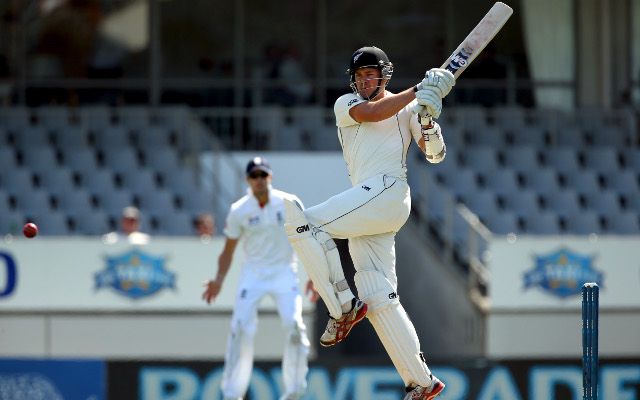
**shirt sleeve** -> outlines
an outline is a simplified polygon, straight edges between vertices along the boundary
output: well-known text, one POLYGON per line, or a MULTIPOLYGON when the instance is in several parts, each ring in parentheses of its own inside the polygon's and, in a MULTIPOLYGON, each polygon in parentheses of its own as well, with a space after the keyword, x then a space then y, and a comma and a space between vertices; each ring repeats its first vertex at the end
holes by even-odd
POLYGON ((357 105, 366 101, 359 97, 354 94, 345 94, 336 100, 334 107, 334 111, 336 118, 336 123, 337 127, 343 127, 358 124, 349 114, 350 109, 356 105, 357 105))
POLYGON ((236 212, 235 213, 233 207, 227 216, 224 232, 225 236, 231 239, 239 239, 241 236, 243 231, 241 222, 236 212))

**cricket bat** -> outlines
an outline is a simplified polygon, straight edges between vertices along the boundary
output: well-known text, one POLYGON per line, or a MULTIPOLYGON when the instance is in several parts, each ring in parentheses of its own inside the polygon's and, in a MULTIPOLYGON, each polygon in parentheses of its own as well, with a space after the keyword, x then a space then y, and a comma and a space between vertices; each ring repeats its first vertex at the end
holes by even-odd
MULTIPOLYGON (((496 2, 488 12, 452 54, 444 63, 441 68, 450 71, 454 76, 457 79, 461 74, 486 46, 501 29, 512 14, 514 9, 501 2, 496 2)), ((431 116, 422 117, 421 123, 426 126, 431 123, 431 116)))

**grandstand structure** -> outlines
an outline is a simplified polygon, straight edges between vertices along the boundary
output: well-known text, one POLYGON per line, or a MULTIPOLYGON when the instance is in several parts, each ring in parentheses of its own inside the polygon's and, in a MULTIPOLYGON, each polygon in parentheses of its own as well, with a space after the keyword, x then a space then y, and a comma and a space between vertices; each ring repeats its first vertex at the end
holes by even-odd
MULTIPOLYGON (((214 214, 221 234, 229 204, 243 194, 243 165, 227 164, 223 169, 204 171, 203 156, 222 162, 224 153, 239 151, 264 152, 340 152, 332 106, 335 99, 350 89, 344 73, 349 54, 362 45, 376 44, 385 49, 396 66, 389 90, 398 91, 416 84, 426 67, 438 65, 494 1, 436 2, 417 11, 405 3, 385 3, 385 9, 358 10, 358 19, 352 2, 284 0, 279 8, 257 1, 212 2, 207 0, 123 0, 109 1, 48 2, 96 7, 102 11, 92 54, 65 53, 51 43, 44 31, 59 39, 74 36, 65 25, 55 27, 54 10, 41 10, 32 2, 11 1, 0 22, 0 84, 0 240, 11 241, 29 220, 39 225, 41 237, 98 236, 117 229, 122 207, 136 204, 142 212, 142 230, 154 236, 192 236, 194 217, 205 210, 214 214), (231 188, 220 183, 222 171, 240 186, 231 188), (419 57, 412 39, 419 34, 424 37, 419 57), (82 72, 64 69, 76 63, 87 62, 82 72), (287 62, 288 75, 277 69, 287 62), (432 35, 421 35, 427 25, 432 35), (370 21, 381 21, 374 30, 370 21), (468 12, 458 15, 462 5, 468 12)), ((424 285, 430 272, 456 266, 474 294, 480 294, 477 308, 467 313, 484 321, 489 273, 488 243, 494 239, 515 240, 520 237, 578 237, 595 241, 599 235, 640 235, 640 52, 640 2, 596 0, 588 2, 513 2, 514 16, 481 56, 467 70, 445 101, 440 122, 447 147, 447 158, 438 165, 429 164, 413 144, 406 162, 412 197, 411 227, 420 235, 411 243, 428 244, 439 269, 417 255, 411 260, 426 272, 411 283, 424 285), (558 6, 550 13, 542 4, 558 6), (546 27, 563 28, 559 33, 546 27)), ((442 306, 458 304, 467 291, 442 306)), ((445 315, 464 315, 457 309, 446 309, 445 315)))

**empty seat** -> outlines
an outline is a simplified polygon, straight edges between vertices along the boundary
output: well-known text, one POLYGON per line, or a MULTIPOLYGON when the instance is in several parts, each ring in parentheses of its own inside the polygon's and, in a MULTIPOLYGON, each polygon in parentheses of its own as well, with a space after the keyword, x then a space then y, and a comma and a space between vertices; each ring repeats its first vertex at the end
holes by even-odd
POLYGON ((33 176, 30 170, 19 167, 9 170, 0 170, 0 183, 7 193, 13 195, 22 192, 30 191, 33 187, 33 176))
POLYGON ((158 148, 156 149, 143 149, 143 157, 145 161, 145 165, 149 168, 163 174, 163 175, 179 168, 180 166, 180 162, 176 151, 171 148, 158 148))
POLYGON ((55 131, 53 134, 55 145, 58 149, 66 148, 70 149, 81 148, 85 148, 89 146, 89 136, 87 130, 80 126, 69 126, 69 127, 55 131))
POLYGON ((45 146, 43 147, 35 147, 27 151, 22 152, 23 158, 23 165, 28 168, 33 172, 40 174, 54 169, 58 167, 57 155, 51 146, 45 146))
POLYGON ((516 173, 512 169, 502 169, 486 173, 482 173, 483 180, 486 187, 491 190, 497 195, 503 198, 507 197, 512 193, 519 191, 520 189, 516 173))
MULTIPOLYGON (((440 120, 436 121, 441 125, 441 131, 443 138, 448 150, 455 148, 460 148, 464 146, 464 133, 461 127, 455 124, 444 124, 440 120)), ((334 123, 334 132, 336 128, 334 123)))
POLYGON ((73 149, 67 148, 61 148, 60 151, 62 155, 62 163, 70 168, 75 173, 80 173, 84 171, 94 171, 98 169, 97 159, 92 149, 88 148, 77 148, 73 149))
MULTIPOLYGON (((293 126, 304 132, 313 136, 318 132, 319 128, 325 124, 326 114, 326 110, 324 107, 314 106, 304 106, 300 107, 295 107, 291 109, 292 122, 293 126)), ((261 125, 263 126, 271 124, 267 129, 278 129, 284 122, 284 115, 279 112, 280 107, 272 107, 266 115, 261 116, 260 121, 256 120, 256 126, 258 129, 261 125)))
POLYGON ((215 209, 215 205, 214 200, 211 195, 208 194, 201 191, 196 191, 194 192, 178 192, 177 196, 181 205, 181 209, 184 211, 194 215, 203 212, 210 212, 215 209))
POLYGON ((541 212, 537 193, 530 190, 524 189, 513 193, 506 196, 505 201, 505 208, 522 218, 528 218, 536 215, 541 212))
POLYGON ((160 234, 171 235, 190 236, 195 234, 193 220, 191 215, 185 212, 166 212, 161 214, 157 215, 158 225, 158 231, 160 234))
POLYGON ((119 218, 124 207, 131 206, 133 203, 133 196, 126 190, 112 190, 99 194, 99 203, 100 209, 104 211, 108 216, 119 218))
POLYGON ((28 108, 22 107, 0 107, 0 127, 2 127, 9 132, 16 133, 25 130, 31 126, 31 114, 28 108))
POLYGON ((526 120, 525 109, 521 107, 507 106, 495 106, 492 110, 493 119, 501 128, 510 132, 515 133, 519 131, 526 126, 526 120))
POLYGON ((45 213, 51 211, 51 199, 49 194, 47 191, 40 189, 35 189, 28 191, 23 191, 15 194, 16 198, 17 208, 28 216, 40 215, 41 213, 45 213))
POLYGON ((144 106, 128 106, 126 107, 119 107, 115 110, 118 122, 125 130, 136 133, 148 128, 151 124, 151 117, 149 109, 144 106))
POLYGON ((57 206, 59 210, 71 216, 84 215, 92 212, 94 208, 91 194, 88 191, 81 189, 65 192, 64 192, 56 196, 57 206))
POLYGON ((86 211, 80 212, 73 216, 74 226, 74 230, 77 234, 86 235, 102 235, 110 231, 109 217, 105 212, 97 210, 93 210, 88 212, 86 211))
POLYGON ((34 148, 42 147, 46 147, 50 145, 50 136, 49 131, 41 127, 30 127, 14 134, 15 147, 23 152, 27 152, 34 148))
POLYGON ((501 235, 505 235, 511 233, 519 233, 520 229, 518 223, 518 216, 514 212, 506 211, 501 211, 488 218, 485 222, 485 224, 490 231, 495 234, 501 235))
POLYGON ((635 235, 640 234, 640 222, 638 216, 637 210, 626 210, 609 219, 609 232, 616 234, 631 234, 635 235))
POLYGON ((466 167, 480 171, 484 173, 494 171, 500 169, 497 156, 497 152, 495 148, 487 146, 469 146, 463 151, 462 158, 466 167))
POLYGON ((599 216, 594 212, 586 210, 588 211, 575 212, 568 215, 566 219, 566 233, 582 235, 588 235, 592 233, 601 233, 602 231, 599 220, 599 216))
POLYGON ((514 132, 510 135, 511 140, 509 141, 515 146, 534 146, 538 148, 544 148, 547 142, 547 138, 546 133, 543 128, 536 126, 525 126, 514 132))
POLYGON ((548 148, 542 152, 545 166, 553 168, 558 172, 566 174, 580 169, 580 166, 578 156, 578 152, 576 149, 569 147, 556 147, 554 148, 548 148))
POLYGON ((113 172, 120 173, 127 173, 131 171, 135 171, 139 166, 137 155, 134 150, 128 147, 123 148, 112 148, 104 152, 104 166, 111 169, 113 172))
POLYGON ((46 170, 39 173, 39 181, 40 187, 44 188, 50 193, 56 196, 62 194, 75 191, 75 185, 72 171, 66 167, 59 167, 52 169, 46 170))
MULTIPOLYGON (((487 125, 483 127, 481 131, 477 131, 467 132, 465 140, 468 144, 478 146, 490 146, 496 149, 506 146, 507 142, 507 136, 504 130, 498 126, 487 125)), ((449 144, 448 140, 449 136, 443 131, 446 143, 449 144)))
POLYGON ((609 190, 602 191, 597 191, 589 194, 586 198, 587 207, 599 215, 609 215, 618 214, 620 211, 620 200, 618 194, 609 190))
POLYGON ((623 153, 623 158, 625 167, 638 173, 640 173, 640 148, 626 148, 623 153))
POLYGON ((68 128, 73 124, 69 107, 63 106, 42 106, 35 109, 35 117, 38 125, 52 131, 56 131, 68 128))
POLYGON ((447 211, 455 212, 454 200, 446 188, 434 181, 427 189, 426 196, 419 203, 419 211, 421 216, 436 225, 440 225, 444 223, 447 211), (451 206, 451 210, 447 210, 447 206, 451 206))
POLYGON ((1 188, 0 189, 0 214, 1 214, 8 211, 13 207, 11 207, 9 195, 1 188))
POLYGON ((114 153, 120 150, 123 150, 127 148, 131 145, 131 140, 129 132, 124 128, 120 126, 108 126, 103 129, 94 131, 94 142, 97 149, 114 153))
POLYGON ((582 170, 575 171, 568 174, 564 177, 566 187, 571 189, 583 196, 588 196, 589 194, 597 192, 601 190, 598 175, 594 172, 590 170, 586 170, 582 169, 582 170))
POLYGON ((112 192, 116 190, 115 180, 112 172, 107 169, 97 169, 95 170, 89 170, 80 172, 79 177, 80 175, 81 184, 88 192, 94 195, 98 195, 103 193, 112 192))
POLYGON ((581 208, 578 196, 576 192, 572 190, 562 190, 554 193, 550 193, 544 197, 545 199, 545 208, 556 213, 559 217, 566 217, 582 209, 581 208))
POLYGON ((54 211, 44 211, 34 214, 32 221, 38 225, 38 235, 69 235, 70 231, 66 215, 60 212, 54 211))
POLYGON ((157 190, 156 177, 155 173, 153 171, 146 168, 140 168, 123 173, 121 176, 123 187, 129 190, 132 194, 137 195, 152 194, 157 190))
POLYGON ((174 202, 174 194, 167 190, 157 190, 157 191, 142 193, 140 196, 140 207, 151 214, 156 215, 161 215, 165 213, 173 212, 175 207, 174 202))
POLYGON ((14 151, 11 147, 0 146, 0 171, 8 171, 14 169, 18 164, 16 155, 14 151))
POLYGON ((539 157, 537 149, 532 146, 521 146, 517 147, 509 148, 503 150, 502 155, 505 165, 520 173, 524 173, 538 169, 540 165, 539 157))
POLYGON ((152 126, 148 128, 140 131, 137 135, 137 144, 139 149, 146 151, 157 149, 170 148, 172 141, 172 132, 170 129, 163 126, 152 126))
POLYGON ((14 236, 21 235, 23 226, 27 222, 26 217, 22 211, 16 210, 8 210, 6 211, 0 212, 0 235, 10 234, 14 236))
POLYGON ((526 186, 530 189, 541 195, 548 195, 559 191, 560 187, 558 179, 558 175, 554 169, 548 168, 540 168, 531 170, 526 173, 525 178, 526 186))
POLYGON ((580 127, 576 126, 569 125, 565 125, 556 130, 554 135, 552 136, 552 140, 555 145, 559 147, 570 147, 579 148, 585 146, 585 135, 583 131, 580 127))
POLYGON ((604 175, 605 183, 608 189, 612 190, 622 195, 631 195, 640 192, 639 176, 638 172, 627 169, 616 171, 614 170, 605 172, 604 175))
POLYGON ((462 196, 468 193, 476 192, 479 188, 477 175, 475 169, 461 168, 454 173, 444 176, 446 185, 455 195, 462 196))
POLYGON ((591 131, 586 136, 588 143, 598 148, 604 146, 608 146, 622 148, 631 144, 631 139, 625 130, 618 126, 609 124, 591 131))
POLYGON ((163 175, 164 187, 171 188, 174 192, 187 195, 194 192, 199 192, 198 185, 196 179, 196 175, 194 171, 184 167, 183 167, 170 171, 163 175))
POLYGON ((552 235, 561 233, 560 224, 557 216, 554 212, 545 211, 530 215, 525 217, 525 225, 526 233, 531 234, 552 235))
POLYGON ((93 106, 83 106, 79 111, 80 125, 92 132, 101 131, 113 125, 113 113, 109 107, 98 105, 93 106))
POLYGON ((479 216, 483 222, 499 212, 495 196, 492 191, 484 190, 479 190, 474 192, 464 195, 463 200, 464 203, 470 211, 479 216))
POLYGON ((582 152, 584 159, 585 168, 586 167, 602 173, 609 171, 619 171, 620 166, 617 149, 605 147, 601 147, 599 148, 589 149, 582 152))
POLYGON ((471 135, 477 134, 481 134, 483 129, 487 126, 487 113, 484 107, 478 106, 458 106, 448 110, 445 112, 454 114, 458 125, 467 133, 471 135))

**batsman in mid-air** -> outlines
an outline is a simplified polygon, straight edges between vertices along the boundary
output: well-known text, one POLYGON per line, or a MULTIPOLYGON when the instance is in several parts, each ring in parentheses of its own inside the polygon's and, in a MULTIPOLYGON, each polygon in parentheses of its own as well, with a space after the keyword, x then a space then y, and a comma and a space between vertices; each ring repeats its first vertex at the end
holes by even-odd
MULTIPOLYGON (((329 311, 330 320, 320 341, 323 346, 333 345, 344 339, 354 325, 366 316, 372 324, 403 380, 408 392, 407 399, 433 399, 446 386, 431 373, 420 350, 419 340, 413 325, 400 303, 395 266, 395 235, 409 217, 411 202, 406 176, 406 158, 411 139, 416 141, 430 163, 438 163, 444 159, 446 151, 439 125, 434 122, 422 127, 419 113, 438 118, 442 108, 442 100, 456 83, 452 73, 443 69, 431 69, 419 84, 395 95, 385 89, 393 72, 393 66, 384 52, 377 47, 363 47, 352 55, 349 70, 352 93, 341 96, 334 105, 339 138, 353 187, 303 212, 294 202, 286 202, 286 230, 289 238, 329 311), (345 279, 337 248, 332 238, 348 238, 350 254, 356 270, 355 281, 360 300, 356 299, 345 279)), ((427 309, 436 324, 439 312, 427 309)))
MULTIPOLYGON (((351 188, 318 205, 304 210, 293 202, 285 200, 287 235, 329 311, 330 319, 320 341, 323 346, 331 346, 344 339, 354 325, 366 316, 373 326, 403 381, 407 392, 406 400, 432 400, 444 390, 445 384, 432 374, 426 363, 415 328, 401 304, 397 289, 395 235, 408 219, 411 207, 410 189, 406 177, 406 157, 412 139, 416 142, 430 163, 439 163, 445 159, 446 149, 439 124, 433 120, 440 116, 445 96, 450 92, 460 74, 501 28, 512 13, 511 8, 498 1, 442 67, 427 71, 423 80, 413 87, 396 94, 385 89, 393 73, 393 65, 385 53, 377 47, 362 47, 352 54, 348 71, 352 93, 339 97, 334 106, 338 136, 352 184, 351 188), (350 253, 356 272, 354 280, 360 299, 355 297, 345 279, 338 251, 333 238, 348 239, 350 253)), ((440 314, 438 310, 425 307, 426 315, 437 325, 440 314)))

